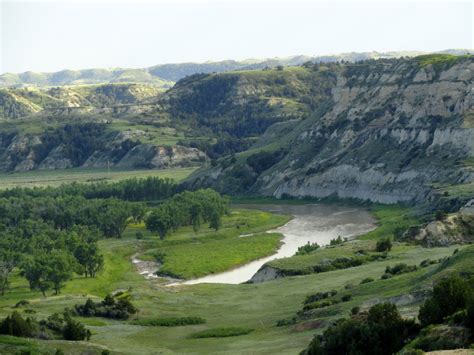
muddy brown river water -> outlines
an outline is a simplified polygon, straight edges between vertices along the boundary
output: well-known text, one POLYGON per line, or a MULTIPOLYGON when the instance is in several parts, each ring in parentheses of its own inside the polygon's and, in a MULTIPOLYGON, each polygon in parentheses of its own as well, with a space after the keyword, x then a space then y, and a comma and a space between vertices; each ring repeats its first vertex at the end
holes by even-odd
MULTIPOLYGON (((292 220, 283 226, 267 232, 278 232, 283 234, 282 244, 276 253, 268 257, 262 258, 228 271, 179 283, 189 285, 203 283, 217 283, 238 284, 247 281, 266 263, 274 259, 288 257, 294 255, 298 248, 308 243, 316 242, 321 246, 329 244, 330 240, 339 236, 350 238, 367 232, 375 228, 375 220, 368 211, 361 208, 349 207, 321 204, 303 204, 299 205, 281 204, 247 204, 238 206, 244 208, 259 209, 276 213, 285 214, 295 216, 292 220)), ((240 237, 248 237, 244 235, 240 237)))

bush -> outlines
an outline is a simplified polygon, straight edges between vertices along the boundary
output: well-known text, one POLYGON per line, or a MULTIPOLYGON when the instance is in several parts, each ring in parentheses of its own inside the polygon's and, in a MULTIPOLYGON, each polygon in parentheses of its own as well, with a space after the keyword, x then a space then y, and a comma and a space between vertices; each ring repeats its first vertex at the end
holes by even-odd
POLYGON ((344 241, 341 236, 336 237, 338 238, 332 239, 330 241, 330 245, 332 246, 341 244, 346 240, 347 240, 345 237, 344 241))
POLYGON ((64 319, 61 314, 57 313, 54 313, 54 314, 50 316, 45 320, 40 321, 41 326, 45 327, 55 332, 62 332, 62 331, 64 324, 64 319))
POLYGON ((442 325, 443 326, 431 326, 422 330, 420 336, 409 345, 414 348, 429 352, 432 351, 458 349, 468 347, 470 343, 469 339, 470 335, 466 328, 453 327, 453 328, 442 325))
POLYGON ((20 337, 32 337, 38 328, 38 324, 34 320, 30 318, 23 319, 21 315, 15 310, 11 315, 6 317, 3 321, 0 322, 0 334, 2 334, 20 337))
POLYGON ((291 317, 293 318, 285 319, 281 319, 277 321, 276 326, 279 327, 283 326, 292 325, 296 324, 297 320, 297 317, 291 317))
POLYGON ((392 248, 392 243, 391 238, 387 237, 377 241, 376 246, 376 250, 377 252, 381 252, 390 251, 392 248))
POLYGON ((307 296, 304 302, 304 304, 308 304, 334 296, 338 293, 337 292, 336 290, 330 290, 332 291, 324 292, 318 292, 318 293, 307 296))
POLYGON ((446 217, 446 212, 441 210, 440 210, 435 213, 435 219, 438 221, 443 221, 446 217))
POLYGON ((245 335, 250 333, 254 330, 250 328, 232 327, 226 328, 218 328, 210 329, 198 332, 191 335, 190 338, 195 338, 193 339, 202 338, 226 337, 245 335))
POLYGON ((360 284, 364 284, 369 283, 374 281, 374 279, 370 277, 366 277, 368 278, 364 278, 360 283, 360 284))
POLYGON ((17 302, 13 308, 18 308, 26 306, 30 304, 30 302, 26 300, 19 300, 21 301, 17 302))
POLYGON ((406 264, 402 263, 400 263, 393 266, 394 267, 387 266, 385 272, 386 274, 397 275, 398 275, 410 272, 415 271, 418 269, 416 265, 412 265, 410 266, 406 264))
POLYGON ((453 275, 439 281, 434 287, 432 296, 426 300, 424 304, 420 308, 418 317, 422 325, 426 326, 430 324, 438 324, 442 322, 444 318, 458 311, 465 309, 474 293, 468 282, 457 275, 453 275))
POLYGON ((351 309, 351 314, 354 315, 358 314, 360 311, 360 307, 356 306, 351 309))
POLYGON ((298 249, 295 255, 303 255, 308 254, 314 251, 319 249, 320 247, 318 243, 312 243, 308 242, 308 243, 302 246, 298 247, 298 249))
POLYGON ((347 302, 351 300, 352 298, 352 294, 346 294, 342 296, 341 299, 342 302, 347 302))
POLYGON ((75 305, 74 308, 76 314, 86 317, 102 317, 116 319, 128 319, 130 315, 137 313, 138 311, 130 301, 130 295, 125 292, 119 292, 114 295, 110 294, 106 296, 102 302, 96 303, 89 299, 82 305, 75 305))
POLYGON ((145 319, 135 320, 134 324, 145 326, 160 326, 171 327, 189 325, 203 324, 207 321, 205 319, 198 317, 171 317, 167 318, 145 319))
POLYGON ((69 317, 65 318, 65 325, 62 331, 62 334, 65 340, 79 341, 84 340, 89 340, 91 336, 90 330, 86 329, 83 324, 69 317))
POLYGON ((423 260, 420 264, 420 267, 426 267, 430 265, 432 265, 438 263, 438 261, 429 259, 427 259, 423 260))
POLYGON ((325 331, 323 335, 315 336, 309 346, 303 353, 314 355, 349 354, 365 354, 369 355, 392 354, 397 352, 406 344, 408 340, 417 335, 418 328, 413 320, 406 320, 402 319, 395 305, 388 303, 384 303, 372 306, 367 314, 358 314, 351 318, 338 320, 325 331))

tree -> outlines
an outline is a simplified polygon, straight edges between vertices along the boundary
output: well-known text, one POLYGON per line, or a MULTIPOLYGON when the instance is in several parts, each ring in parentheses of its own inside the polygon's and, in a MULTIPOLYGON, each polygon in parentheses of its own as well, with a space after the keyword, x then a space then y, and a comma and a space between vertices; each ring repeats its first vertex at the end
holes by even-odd
POLYGON ((128 223, 128 220, 130 216, 130 212, 128 203, 121 202, 117 200, 112 199, 110 200, 106 200, 99 205, 97 212, 98 213, 96 225, 102 232, 106 238, 121 238, 122 235, 128 223))
POLYGON ((81 267, 81 272, 87 277, 95 277, 97 273, 103 269, 104 261, 103 255, 101 255, 98 247, 96 243, 91 244, 83 242, 75 248, 74 256, 81 267))
POLYGON ((64 282, 70 279, 75 266, 74 258, 67 251, 61 250, 56 250, 48 254, 41 254, 26 258, 22 266, 22 274, 29 282, 31 290, 37 289, 41 291, 44 297, 46 295, 46 291, 51 288, 55 289, 55 294, 59 294, 64 282))
POLYGON ((221 217, 217 211, 213 211, 210 218, 210 222, 209 226, 210 228, 215 230, 216 231, 220 228, 222 224, 221 217))
POLYGON ((145 222, 146 228, 152 232, 158 233, 160 239, 164 239, 170 228, 171 224, 171 217, 164 208, 159 208, 152 211, 146 219, 145 222))
POLYGON ((29 257, 25 259, 21 267, 22 269, 22 275, 28 280, 31 291, 37 289, 41 291, 44 297, 46 297, 46 291, 51 288, 51 283, 48 277, 50 272, 50 266, 47 255, 38 255, 33 257, 29 257))
POLYGON ((130 214, 132 219, 134 223, 138 223, 142 221, 145 215, 146 209, 145 205, 142 203, 133 203, 130 207, 130 214))
POLYGON ((55 294, 59 294, 62 287, 64 283, 72 278, 72 274, 74 269, 74 260, 71 254, 67 252, 58 250, 53 252, 48 256, 49 270, 47 278, 51 283, 55 291, 55 294))
POLYGON ((4 235, 0 241, 0 294, 3 296, 5 292, 8 288, 10 283, 8 278, 10 274, 16 266, 18 266, 21 260, 21 252, 22 248, 18 239, 8 235, 4 235))
POLYGON ((198 231, 200 227, 202 219, 203 209, 202 205, 198 203, 194 203, 190 208, 190 222, 193 227, 194 232, 198 231))

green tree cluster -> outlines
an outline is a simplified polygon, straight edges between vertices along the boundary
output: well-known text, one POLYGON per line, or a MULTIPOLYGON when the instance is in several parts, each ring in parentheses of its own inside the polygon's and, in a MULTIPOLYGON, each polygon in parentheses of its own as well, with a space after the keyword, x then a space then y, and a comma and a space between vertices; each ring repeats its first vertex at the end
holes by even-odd
POLYGON ((222 197, 212 189, 203 189, 192 192, 186 191, 178 194, 167 200, 149 214, 145 220, 146 228, 151 231, 157 233, 162 240, 170 231, 174 231, 181 226, 186 226, 191 225, 196 233, 203 223, 209 223, 210 228, 217 230, 221 227, 221 218, 227 211, 228 200, 222 197))

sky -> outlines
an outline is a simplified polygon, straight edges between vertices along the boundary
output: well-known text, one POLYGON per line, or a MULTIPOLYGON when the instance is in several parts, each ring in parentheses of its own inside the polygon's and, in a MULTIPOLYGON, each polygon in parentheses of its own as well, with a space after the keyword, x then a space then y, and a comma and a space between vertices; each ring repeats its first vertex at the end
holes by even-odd
POLYGON ((416 50, 433 51, 451 48, 473 48, 473 1, 398 0, 359 1, 341 0, 176 0, 122 1, 118 0, 46 1, 0 0, 0 72, 51 71, 70 69, 121 67, 138 68, 164 63, 212 61, 228 59, 265 58, 295 55, 317 55, 347 52, 416 50))

